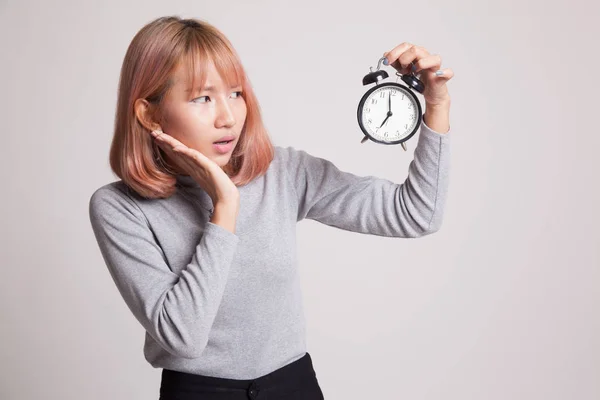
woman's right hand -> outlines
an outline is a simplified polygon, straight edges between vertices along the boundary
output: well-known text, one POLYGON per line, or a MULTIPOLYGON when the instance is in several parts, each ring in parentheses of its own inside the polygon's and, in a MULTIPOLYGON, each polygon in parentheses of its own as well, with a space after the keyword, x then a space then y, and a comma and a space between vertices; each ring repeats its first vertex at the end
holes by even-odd
POLYGON ((208 193, 213 202, 213 207, 217 209, 217 205, 226 205, 239 207, 239 190, 220 166, 200 152, 194 149, 188 147, 173 137, 159 130, 156 130, 151 133, 161 148, 186 172, 208 193))

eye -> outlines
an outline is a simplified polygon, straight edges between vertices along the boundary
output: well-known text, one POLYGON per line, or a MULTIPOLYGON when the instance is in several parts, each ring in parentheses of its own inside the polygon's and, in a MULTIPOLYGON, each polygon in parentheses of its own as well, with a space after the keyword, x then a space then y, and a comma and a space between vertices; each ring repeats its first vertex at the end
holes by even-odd
POLYGON ((198 98, 191 100, 194 102, 196 102, 196 100, 205 98, 209 98, 209 96, 201 96, 203 97, 198 97, 198 98))
MULTIPOLYGON (((203 96, 196 98, 191 101, 197 102, 195 101, 198 99, 209 98, 210 100, 210 97, 208 96, 203 96)), ((239 94, 235 97, 238 98, 241 96, 242 91, 235 91, 237 92, 232 92, 237 94, 239 94)))

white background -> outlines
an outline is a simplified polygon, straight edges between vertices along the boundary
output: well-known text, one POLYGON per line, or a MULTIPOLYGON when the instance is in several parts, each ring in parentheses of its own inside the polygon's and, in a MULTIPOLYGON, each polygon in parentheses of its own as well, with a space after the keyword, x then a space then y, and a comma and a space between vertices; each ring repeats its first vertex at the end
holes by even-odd
POLYGON ((495 4, 473 1, 142 1, 0 1, 2 154, 0 158, 1 198, 0 360, 0 399, 157 399, 161 373, 143 360, 143 330, 121 299, 102 259, 88 219, 88 200, 95 189, 115 179, 108 165, 119 73, 127 46, 140 27, 162 15, 204 19, 225 33, 238 51, 260 103, 265 123, 275 144, 290 145, 334 162, 342 170, 404 182, 418 137, 409 140, 407 149, 359 141, 363 136, 356 121, 356 108, 363 93, 362 78, 386 51, 405 41, 424 46, 456 74, 450 82, 452 145, 450 184, 443 226, 438 233, 417 239, 386 238, 343 231, 309 220, 298 223, 298 249, 308 326, 308 349, 326 399, 592 400, 600 398, 600 276, 599 93, 597 2, 586 1, 502 1, 495 4))

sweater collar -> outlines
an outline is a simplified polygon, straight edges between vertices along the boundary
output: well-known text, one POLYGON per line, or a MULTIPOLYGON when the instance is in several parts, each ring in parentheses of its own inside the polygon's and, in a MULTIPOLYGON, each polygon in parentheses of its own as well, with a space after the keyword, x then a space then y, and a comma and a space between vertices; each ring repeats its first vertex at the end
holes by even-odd
POLYGON ((175 175, 177 186, 184 190, 178 191, 182 196, 193 199, 195 201, 199 200, 201 206, 211 214, 214 210, 212 200, 208 194, 191 176, 187 175, 175 175))

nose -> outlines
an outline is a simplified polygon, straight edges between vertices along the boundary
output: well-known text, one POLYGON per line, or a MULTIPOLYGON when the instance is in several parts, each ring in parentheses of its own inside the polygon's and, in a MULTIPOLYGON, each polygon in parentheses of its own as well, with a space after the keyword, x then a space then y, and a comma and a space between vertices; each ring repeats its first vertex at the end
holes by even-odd
POLYGON ((233 112, 232 107, 225 102, 219 109, 218 116, 215 122, 215 128, 219 128, 223 126, 233 126, 235 123, 235 118, 233 112))

